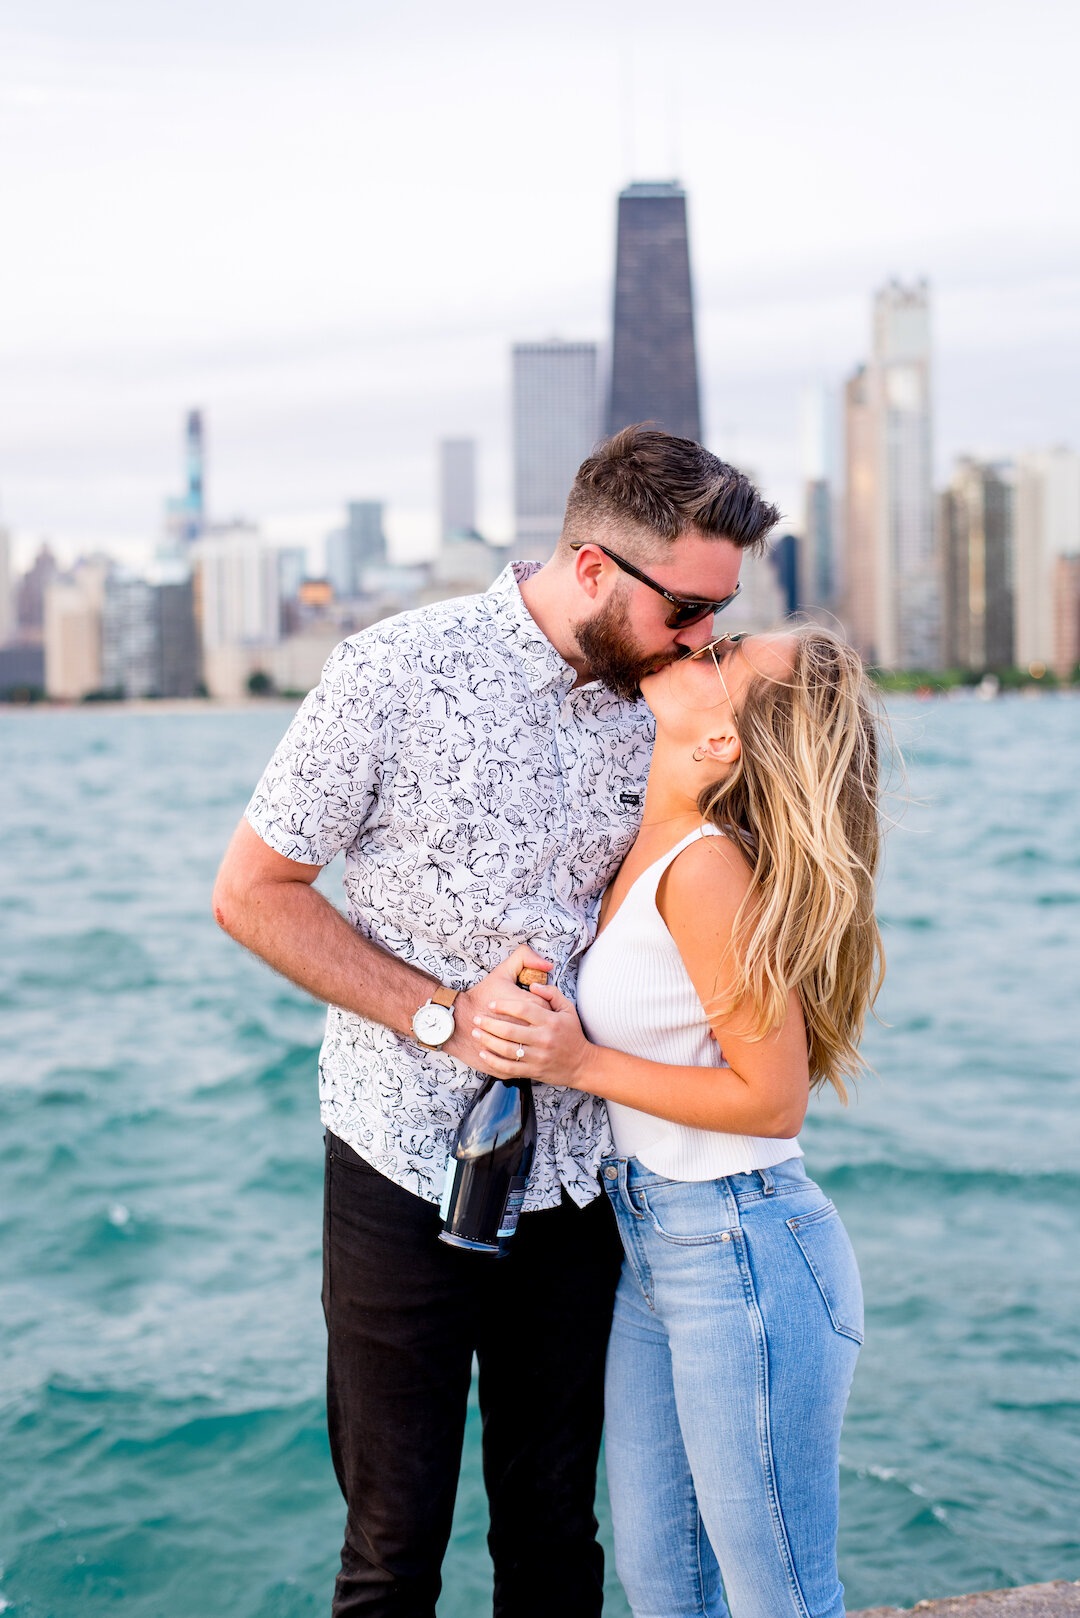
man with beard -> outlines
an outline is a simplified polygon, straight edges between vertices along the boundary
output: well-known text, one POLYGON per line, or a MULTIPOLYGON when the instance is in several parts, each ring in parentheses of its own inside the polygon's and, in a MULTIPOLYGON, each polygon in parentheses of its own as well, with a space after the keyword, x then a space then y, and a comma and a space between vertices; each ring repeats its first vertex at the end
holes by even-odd
POLYGON ((546 565, 513 563, 484 595, 439 603, 374 625, 337 647, 266 769, 228 850, 213 894, 216 919, 232 936, 330 1007, 320 1061, 321 1116, 326 1132, 323 1303, 328 1329, 328 1415, 333 1462, 349 1510, 333 1614, 433 1618, 454 1506, 473 1356, 477 1358, 497 1618, 595 1618, 602 1606, 603 1562, 593 1509, 602 1409, 603 1361, 622 1249, 596 1171, 610 1145, 603 1103, 581 1093, 540 1086, 536 1095, 538 1142, 523 1212, 507 1256, 495 1259, 439 1243, 439 1203, 456 1126, 482 1080, 471 1067, 473 1019, 497 993, 504 1000, 523 965, 545 970, 572 996, 576 958, 592 939, 600 897, 637 834, 653 732, 638 680, 711 639, 714 615, 735 597, 742 551, 761 549, 778 516, 745 477, 695 443, 637 425, 607 440, 578 470, 556 554, 546 565), (347 920, 312 888, 320 869, 344 850, 347 920))

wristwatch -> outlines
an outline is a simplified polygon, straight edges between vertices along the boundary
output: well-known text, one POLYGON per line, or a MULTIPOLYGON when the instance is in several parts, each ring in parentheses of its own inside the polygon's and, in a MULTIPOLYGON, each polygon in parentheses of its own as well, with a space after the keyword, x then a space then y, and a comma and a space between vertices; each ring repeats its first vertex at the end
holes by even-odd
POLYGON ((432 995, 430 999, 417 1010, 412 1019, 412 1030, 419 1044, 429 1049, 438 1049, 451 1037, 455 1030, 453 1006, 459 991, 441 985, 432 995))

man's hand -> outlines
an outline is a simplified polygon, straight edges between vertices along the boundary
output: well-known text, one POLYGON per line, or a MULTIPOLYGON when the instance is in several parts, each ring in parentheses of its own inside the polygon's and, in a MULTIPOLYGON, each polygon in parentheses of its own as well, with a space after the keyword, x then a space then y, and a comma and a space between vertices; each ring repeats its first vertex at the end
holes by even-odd
POLYGON ((539 955, 527 945, 521 945, 477 984, 459 994, 454 1004, 455 1032, 441 1048, 449 1054, 475 1068, 477 1057, 477 1046, 471 1035, 475 1017, 490 1009, 491 1002, 496 999, 506 1006, 529 1009, 530 993, 517 985, 517 977, 526 968, 548 972, 553 969, 553 963, 539 955))

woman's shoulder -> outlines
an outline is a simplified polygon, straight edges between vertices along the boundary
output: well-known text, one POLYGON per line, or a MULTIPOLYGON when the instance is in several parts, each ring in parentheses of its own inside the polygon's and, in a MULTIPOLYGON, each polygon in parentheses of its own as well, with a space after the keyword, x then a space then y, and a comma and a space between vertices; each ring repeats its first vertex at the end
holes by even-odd
POLYGON ((681 883, 690 884, 700 881, 723 884, 733 879, 740 880, 744 889, 752 877, 753 863, 748 851, 736 837, 706 823, 700 835, 679 852, 669 868, 671 875, 681 883))
POLYGON ((656 904, 669 929, 691 926, 695 931, 702 927, 711 932, 731 921, 745 897, 752 879, 752 866, 746 853, 736 841, 728 835, 706 831, 677 854, 664 872, 657 889, 656 904))

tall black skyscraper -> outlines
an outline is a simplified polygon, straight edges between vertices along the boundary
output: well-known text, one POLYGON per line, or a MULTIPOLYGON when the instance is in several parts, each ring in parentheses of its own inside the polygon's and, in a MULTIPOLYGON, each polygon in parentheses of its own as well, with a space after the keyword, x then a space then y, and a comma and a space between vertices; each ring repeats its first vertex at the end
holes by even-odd
POLYGON ((619 195, 611 386, 607 428, 611 433, 633 422, 651 420, 673 434, 701 441, 701 424, 689 260, 685 193, 676 182, 632 183, 619 195))

